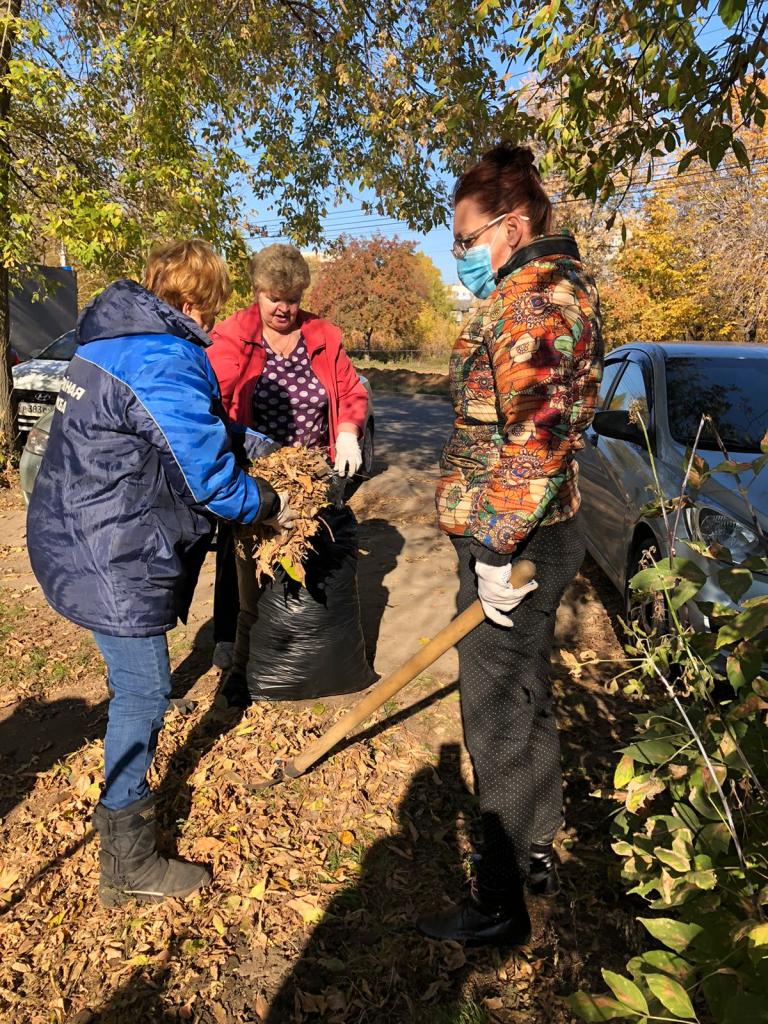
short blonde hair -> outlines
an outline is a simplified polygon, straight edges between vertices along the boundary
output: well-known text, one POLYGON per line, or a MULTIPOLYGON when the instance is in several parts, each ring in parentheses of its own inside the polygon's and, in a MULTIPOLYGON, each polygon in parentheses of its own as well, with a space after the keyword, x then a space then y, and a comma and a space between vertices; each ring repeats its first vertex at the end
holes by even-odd
POLYGON ((273 244, 255 253, 250 260, 250 274, 254 293, 261 291, 271 291, 281 296, 291 295, 306 290, 310 283, 310 270, 307 262, 296 247, 285 244, 273 244))
POLYGON ((185 241, 175 241, 156 246, 151 252, 147 261, 142 282, 145 287, 170 305, 180 310, 187 303, 200 310, 204 317, 213 320, 230 295, 231 288, 226 264, 207 241, 200 239, 193 239, 185 241))

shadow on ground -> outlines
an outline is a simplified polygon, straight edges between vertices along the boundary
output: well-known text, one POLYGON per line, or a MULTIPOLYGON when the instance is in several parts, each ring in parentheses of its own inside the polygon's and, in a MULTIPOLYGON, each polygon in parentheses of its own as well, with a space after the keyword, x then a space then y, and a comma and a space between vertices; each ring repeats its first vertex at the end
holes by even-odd
POLYGON ((358 564, 358 583, 360 598, 361 617, 367 657, 370 664, 374 664, 382 619, 389 599, 389 589, 384 584, 385 577, 395 569, 405 541, 399 530, 382 518, 366 519, 359 523, 358 541, 360 553, 358 564))
POLYGON ((38 775, 46 772, 57 762, 77 750, 84 744, 103 735, 106 724, 107 699, 95 705, 80 698, 65 698, 47 701, 35 697, 22 700, 10 715, 0 723, 0 818, 6 817, 14 807, 24 801, 36 783, 38 775))

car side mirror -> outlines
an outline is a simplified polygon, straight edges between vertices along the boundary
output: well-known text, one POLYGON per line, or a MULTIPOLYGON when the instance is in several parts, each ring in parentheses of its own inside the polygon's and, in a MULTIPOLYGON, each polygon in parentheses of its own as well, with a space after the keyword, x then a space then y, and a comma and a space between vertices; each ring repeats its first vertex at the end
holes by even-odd
POLYGON ((644 445, 645 439, 639 425, 630 421, 629 412, 622 410, 608 410, 595 413, 592 425, 594 431, 599 435, 615 439, 622 440, 644 445))

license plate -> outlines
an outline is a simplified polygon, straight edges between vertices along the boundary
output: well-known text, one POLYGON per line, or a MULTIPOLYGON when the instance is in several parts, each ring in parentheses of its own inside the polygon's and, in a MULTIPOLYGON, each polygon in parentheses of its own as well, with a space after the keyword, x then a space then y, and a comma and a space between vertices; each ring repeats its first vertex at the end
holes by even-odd
POLYGON ((22 417, 33 419, 38 419, 50 410, 53 406, 46 404, 40 403, 20 402, 18 408, 18 415, 22 417))

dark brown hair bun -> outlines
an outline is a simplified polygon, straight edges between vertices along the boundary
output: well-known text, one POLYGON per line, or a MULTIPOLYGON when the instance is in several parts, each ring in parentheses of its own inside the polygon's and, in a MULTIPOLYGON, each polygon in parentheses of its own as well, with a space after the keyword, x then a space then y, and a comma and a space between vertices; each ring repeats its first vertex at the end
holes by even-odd
POLYGON ((508 142, 502 142, 485 153, 479 161, 465 172, 457 182, 453 194, 454 205, 466 198, 472 198, 484 213, 494 216, 522 207, 531 220, 531 228, 535 235, 544 234, 550 230, 552 217, 551 203, 542 185, 533 151, 528 147, 513 145, 508 142))
POLYGON ((487 160, 496 164, 501 167, 515 168, 524 171, 531 171, 538 176, 538 171, 535 164, 535 157, 533 152, 529 147, 515 146, 509 143, 503 142, 484 154, 481 160, 487 160))

